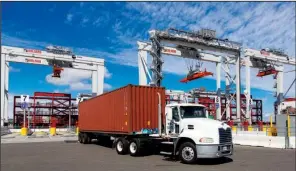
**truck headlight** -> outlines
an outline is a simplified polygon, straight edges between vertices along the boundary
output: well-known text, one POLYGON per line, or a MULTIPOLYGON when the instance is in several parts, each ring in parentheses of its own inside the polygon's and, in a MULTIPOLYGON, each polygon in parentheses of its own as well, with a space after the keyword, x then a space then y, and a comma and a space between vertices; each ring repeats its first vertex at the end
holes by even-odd
POLYGON ((214 142, 213 138, 205 137, 201 138, 200 138, 199 142, 204 143, 213 143, 214 142))

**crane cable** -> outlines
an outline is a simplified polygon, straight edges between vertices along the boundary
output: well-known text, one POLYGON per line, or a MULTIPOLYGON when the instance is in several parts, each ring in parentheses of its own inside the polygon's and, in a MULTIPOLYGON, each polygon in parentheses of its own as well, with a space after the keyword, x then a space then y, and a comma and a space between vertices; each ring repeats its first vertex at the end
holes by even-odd
POLYGON ((294 80, 285 94, 284 97, 284 99, 291 88, 294 83, 295 83, 296 79, 296 77, 294 80))
POLYGON ((291 72, 296 71, 296 70, 292 70, 288 71, 284 72, 284 73, 288 73, 291 72))
POLYGON ((201 70, 199 69, 201 68, 203 63, 200 59, 196 58, 187 58, 183 57, 184 60, 187 68, 188 69, 188 73, 190 73, 197 70, 201 70))

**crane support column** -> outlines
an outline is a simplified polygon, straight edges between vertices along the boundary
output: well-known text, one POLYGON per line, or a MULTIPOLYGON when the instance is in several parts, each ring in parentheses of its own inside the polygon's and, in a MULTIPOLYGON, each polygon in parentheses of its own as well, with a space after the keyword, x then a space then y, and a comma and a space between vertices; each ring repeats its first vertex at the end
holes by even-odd
POLYGON ((153 85, 158 87, 161 86, 161 82, 163 78, 162 75, 162 66, 163 62, 161 58, 161 47, 160 40, 157 36, 154 30, 150 32, 150 38, 152 42, 152 47, 150 53, 152 57, 152 69, 151 67, 152 73, 152 81, 151 81, 153 85))
POLYGON ((1 58, 0 62, 1 61, 0 65, 1 69, 1 94, 0 92, 1 96, 1 109, 0 107, 1 115, 1 126, 4 126, 4 123, 6 123, 8 118, 6 117, 7 115, 6 107, 5 107, 7 102, 4 101, 7 101, 6 94, 6 84, 7 86, 6 81, 6 76, 7 74, 5 73, 10 71, 7 71, 6 60, 5 62, 6 55, 2 54, 1 53, 1 58))
POLYGON ((221 97, 220 99, 221 95, 221 63, 219 62, 217 63, 216 64, 216 84, 217 98, 215 99, 216 101, 215 100, 216 106, 216 118, 217 120, 221 120, 222 119, 221 116, 221 97))
POLYGON ((139 79, 139 85, 147 85, 147 75, 145 69, 145 65, 147 62, 147 51, 139 50, 138 53, 138 63, 139 79))
POLYGON ((5 67, 5 85, 4 92, 5 90, 4 97, 5 95, 4 100, 4 121, 8 123, 8 109, 9 95, 8 91, 9 85, 9 62, 4 63, 6 64, 5 67))
POLYGON ((103 94, 104 88, 104 79, 105 69, 104 65, 97 65, 97 69, 96 74, 97 72, 96 83, 97 86, 96 91, 97 95, 99 95, 103 94))
MULTIPOLYGON (((226 119, 231 118, 230 113, 230 105, 231 101, 230 94, 230 78, 231 80, 230 75, 230 69, 228 64, 226 64, 225 67, 225 82, 226 86, 225 87, 226 91, 225 89, 226 104, 226 108, 223 110, 226 110, 226 119)), ((224 114, 224 111, 223 112, 224 114)))
POLYGON ((283 77, 283 68, 281 68, 277 74, 277 111, 278 109, 277 113, 280 114, 281 114, 281 102, 284 100, 283 97, 284 99, 283 94, 283 80, 284 82, 283 77))
POLYGON ((246 88, 245 92, 246 98, 246 117, 248 120, 249 124, 252 124, 251 107, 250 108, 251 100, 251 95, 250 78, 250 57, 248 56, 246 57, 245 58, 245 67, 246 71, 245 69, 246 75, 246 88))
POLYGON ((240 97, 241 93, 240 88, 241 90, 240 73, 240 64, 241 60, 240 59, 242 55, 241 55, 237 57, 236 64, 236 108, 237 112, 236 110, 237 116, 236 116, 239 122, 240 120, 241 122, 241 99, 240 97))
POLYGON ((97 95, 98 81, 97 83, 98 79, 98 74, 97 73, 99 72, 95 71, 92 71, 92 93, 93 95, 97 95))

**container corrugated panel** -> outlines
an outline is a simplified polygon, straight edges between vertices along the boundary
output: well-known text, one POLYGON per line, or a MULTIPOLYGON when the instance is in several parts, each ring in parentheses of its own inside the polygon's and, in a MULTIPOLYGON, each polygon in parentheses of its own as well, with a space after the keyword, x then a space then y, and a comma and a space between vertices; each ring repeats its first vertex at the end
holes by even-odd
POLYGON ((134 132, 138 132, 145 128, 149 128, 151 129, 158 128, 158 107, 159 101, 158 92, 161 96, 161 104, 162 118, 164 118, 165 100, 165 89, 161 87, 137 86, 133 85, 129 85, 118 89, 101 95, 85 101, 79 104, 79 128, 81 131, 102 132, 124 134, 130 134, 134 132))

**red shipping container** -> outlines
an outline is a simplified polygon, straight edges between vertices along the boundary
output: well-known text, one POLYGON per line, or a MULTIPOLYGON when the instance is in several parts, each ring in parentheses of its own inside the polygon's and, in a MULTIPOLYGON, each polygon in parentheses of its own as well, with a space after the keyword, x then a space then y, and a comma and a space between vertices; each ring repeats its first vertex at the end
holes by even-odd
POLYGON ((103 94, 80 103, 78 108, 79 112, 79 123, 78 123, 80 131, 97 132, 111 133, 124 134, 130 134, 141 131, 141 129, 146 128, 153 129, 158 127, 158 110, 159 98, 158 93, 160 94, 162 122, 164 118, 165 100, 165 89, 161 87, 139 86, 129 85, 113 91, 103 94))

